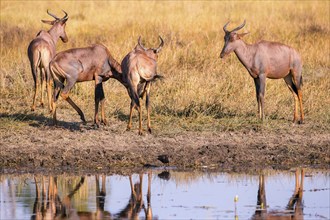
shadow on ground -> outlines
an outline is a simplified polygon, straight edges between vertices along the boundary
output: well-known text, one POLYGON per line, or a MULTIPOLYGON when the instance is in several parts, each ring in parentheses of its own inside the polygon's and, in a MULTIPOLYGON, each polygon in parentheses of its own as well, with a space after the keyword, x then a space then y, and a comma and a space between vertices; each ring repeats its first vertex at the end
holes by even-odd
POLYGON ((53 127, 71 130, 73 131, 77 131, 81 130, 82 122, 74 122, 58 121, 58 125, 54 126, 52 119, 42 114, 30 113, 13 113, 15 114, 0 113, 0 118, 4 118, 7 119, 11 121, 17 121, 26 122, 30 125, 29 126, 38 128, 45 127, 53 127))

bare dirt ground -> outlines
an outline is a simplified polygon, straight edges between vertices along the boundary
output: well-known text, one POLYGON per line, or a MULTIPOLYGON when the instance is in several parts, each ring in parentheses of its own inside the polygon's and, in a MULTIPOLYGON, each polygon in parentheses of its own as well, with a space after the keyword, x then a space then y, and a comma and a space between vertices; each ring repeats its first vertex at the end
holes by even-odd
POLYGON ((236 131, 189 131, 161 132, 161 127, 157 128, 153 134, 138 135, 136 127, 130 131, 125 131, 126 122, 114 119, 110 119, 109 125, 95 128, 90 121, 86 126, 76 122, 61 122, 57 128, 49 124, 49 119, 31 114, 27 115, 10 115, 2 114, 0 120, 3 124, 0 128, 1 139, 0 144, 1 149, 0 158, 1 173, 24 172, 54 172, 58 171, 75 172, 121 172, 125 170, 138 169, 147 166, 164 166, 157 158, 158 155, 168 155, 170 159, 169 166, 174 166, 180 169, 192 169, 207 168, 222 171, 233 171, 246 172, 265 168, 288 169, 299 166, 323 168, 328 169, 330 164, 330 135, 328 130, 317 129, 309 123, 301 125, 287 125, 290 129, 274 129, 270 131, 252 127, 243 128, 236 131), (14 123, 3 126, 7 121, 16 118, 20 119, 19 126, 14 123))

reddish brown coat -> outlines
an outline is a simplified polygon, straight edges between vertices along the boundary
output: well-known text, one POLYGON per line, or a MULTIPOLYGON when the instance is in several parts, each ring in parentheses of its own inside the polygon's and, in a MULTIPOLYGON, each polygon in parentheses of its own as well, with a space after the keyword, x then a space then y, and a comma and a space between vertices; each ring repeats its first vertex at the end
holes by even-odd
POLYGON ((34 81, 34 94, 33 103, 30 110, 34 111, 36 106, 36 101, 37 95, 39 88, 39 81, 38 79, 40 74, 41 90, 41 104, 43 107, 43 91, 47 84, 47 90, 49 110, 52 110, 51 103, 51 79, 48 66, 50 61, 54 56, 56 52, 56 44, 59 38, 65 43, 68 39, 65 30, 66 22, 68 19, 68 14, 64 11, 65 15, 62 19, 50 13, 47 9, 47 13, 56 19, 52 21, 48 21, 42 20, 42 22, 52 25, 52 27, 47 31, 41 30, 37 35, 30 43, 28 47, 28 55, 30 63, 32 73, 34 81))
POLYGON ((53 120, 55 125, 57 123, 56 114, 56 103, 61 88, 62 90, 61 95, 78 113, 83 121, 85 122, 85 118, 83 113, 79 107, 73 102, 69 96, 69 92, 76 82, 82 82, 95 80, 95 108, 94 123, 99 125, 98 114, 99 103, 101 102, 101 122, 106 124, 104 109, 104 105, 105 97, 103 89, 103 82, 107 81, 110 78, 114 78, 126 86, 123 79, 120 65, 111 55, 108 49, 104 45, 96 44, 92 46, 83 48, 75 48, 60 52, 53 58, 50 64, 50 71, 55 82, 55 86, 53 108, 53 120), (64 85, 64 80, 67 83, 64 85))
POLYGON ((222 58, 231 53, 234 52, 239 60, 244 66, 253 78, 255 83, 257 101, 258 105, 259 116, 263 121, 264 117, 264 103, 265 85, 266 78, 277 79, 284 78, 285 82, 292 93, 295 101, 294 113, 294 117, 293 121, 296 122, 298 117, 298 102, 300 105, 301 118, 299 122, 302 123, 304 119, 302 100, 302 93, 301 89, 302 83, 302 62, 299 53, 291 47, 277 42, 261 41, 254 44, 246 44, 241 38, 248 33, 239 34, 235 32, 239 30, 245 26, 245 20, 243 24, 229 32, 226 28, 229 22, 223 27, 225 33, 224 40, 224 46, 221 52, 220 57, 222 58))
POLYGON ((130 53, 126 55, 121 64, 122 69, 125 82, 127 82, 128 90, 129 95, 131 99, 130 111, 130 115, 128 124, 127 129, 129 130, 132 125, 132 112, 134 107, 138 110, 139 114, 139 134, 142 135, 142 110, 140 104, 139 98, 146 96, 147 120, 147 124, 148 130, 151 134, 150 115, 150 90, 151 82, 156 79, 162 77, 157 74, 157 64, 158 54, 162 48, 164 44, 163 38, 159 37, 161 42, 157 49, 153 48, 146 49, 141 43, 141 38, 138 39, 138 43, 134 49, 130 53))

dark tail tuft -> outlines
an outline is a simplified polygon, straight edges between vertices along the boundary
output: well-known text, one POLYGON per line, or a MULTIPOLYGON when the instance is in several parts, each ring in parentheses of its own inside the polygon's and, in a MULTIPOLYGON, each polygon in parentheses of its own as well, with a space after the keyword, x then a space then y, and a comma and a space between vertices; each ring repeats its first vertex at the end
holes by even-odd
POLYGON ((57 78, 54 78, 54 83, 55 81, 56 86, 62 89, 64 88, 64 84, 57 78))
POLYGON ((164 80, 165 77, 162 75, 155 75, 153 79, 150 81, 153 82, 160 80, 160 81, 164 80))
POLYGON ((61 88, 62 89, 64 88, 64 84, 59 80, 55 72, 57 69, 51 62, 49 67, 50 71, 50 72, 56 86, 57 87, 61 88))

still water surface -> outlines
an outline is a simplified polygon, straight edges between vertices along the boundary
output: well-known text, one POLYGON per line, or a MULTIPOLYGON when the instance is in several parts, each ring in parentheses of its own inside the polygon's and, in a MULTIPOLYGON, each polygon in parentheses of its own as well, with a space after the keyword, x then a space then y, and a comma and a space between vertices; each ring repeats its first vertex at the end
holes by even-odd
POLYGON ((264 171, 259 175, 200 172, 187 172, 156 170, 146 170, 138 174, 134 174, 130 176, 113 175, 109 176, 103 175, 75 176, 65 175, 52 176, 32 175, 2 175, 0 185, 0 219, 55 219, 115 219, 120 218, 153 219, 265 219, 270 216, 295 217, 299 219, 330 219, 330 171, 322 171, 310 170, 302 172, 299 170, 290 172, 264 171))

